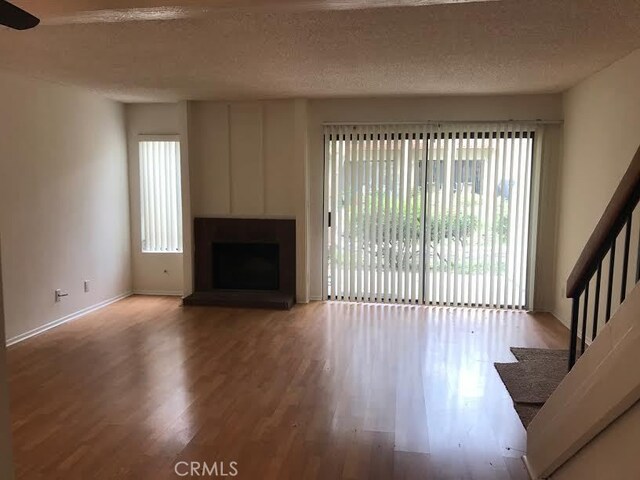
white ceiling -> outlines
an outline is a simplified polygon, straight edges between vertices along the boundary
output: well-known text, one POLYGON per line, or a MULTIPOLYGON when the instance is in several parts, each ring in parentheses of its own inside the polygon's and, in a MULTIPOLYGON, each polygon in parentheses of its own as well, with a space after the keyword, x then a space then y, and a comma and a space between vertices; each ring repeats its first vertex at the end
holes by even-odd
POLYGON ((560 91, 640 47, 640 0, 512 0, 426 5, 434 0, 330 0, 246 0, 236 3, 227 0, 13 0, 43 18, 42 26, 23 32, 0 28, 0 68, 69 84, 85 86, 122 101, 169 101, 185 99, 227 99, 350 96, 531 93, 560 91))

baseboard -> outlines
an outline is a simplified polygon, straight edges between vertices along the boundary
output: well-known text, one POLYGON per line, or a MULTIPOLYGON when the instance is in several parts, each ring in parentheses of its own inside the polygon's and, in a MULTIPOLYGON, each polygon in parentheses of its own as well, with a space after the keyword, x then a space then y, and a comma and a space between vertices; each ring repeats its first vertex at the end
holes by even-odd
MULTIPOLYGON (((545 312, 553 316, 558 322, 570 331, 571 327, 570 324, 568 325, 560 319, 558 315, 555 312, 551 311, 549 312, 545 312)), ((591 339, 589 335, 588 334, 586 340, 585 338, 585 343, 588 348, 591 344, 593 340, 591 339)), ((579 334, 578 335, 578 345, 580 345, 582 339, 581 338, 579 334)), ((581 323, 582 319, 581 321, 580 319, 580 325, 581 323)))
POLYGON ((547 313, 549 313, 557 319, 555 320, 557 320, 568 329, 572 328, 570 322, 566 322, 561 319, 561 317, 556 311, 552 310, 547 313))
POLYGON ((182 297, 184 292, 180 291, 167 291, 145 290, 134 290, 132 295, 138 295, 161 296, 178 296, 182 297))
POLYGON ((322 296, 310 296, 310 301, 322 301, 324 300, 322 296))
POLYGON ((6 340, 6 346, 8 347, 40 334, 44 332, 98 310, 116 302, 132 295, 132 292, 125 293, 85 308, 36 328, 6 340))

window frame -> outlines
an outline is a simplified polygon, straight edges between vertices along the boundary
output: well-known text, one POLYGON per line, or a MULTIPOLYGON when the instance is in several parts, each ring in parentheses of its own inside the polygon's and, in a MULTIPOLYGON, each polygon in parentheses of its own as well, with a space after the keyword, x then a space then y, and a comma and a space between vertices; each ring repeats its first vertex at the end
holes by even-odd
MULTIPOLYGON (((182 210, 184 197, 183 193, 182 170, 182 142, 181 135, 177 134, 136 134, 136 154, 137 160, 136 167, 138 175, 138 211, 139 217, 138 226, 140 235, 138 245, 140 253, 144 255, 182 255, 184 252, 184 234, 182 222, 179 222, 178 227, 182 234, 182 248, 174 251, 152 250, 144 250, 144 235, 143 220, 142 177, 140 151, 140 144, 143 142, 177 142, 179 150, 178 167, 178 172, 180 176, 180 183, 178 193, 180 197, 180 205, 182 210)), ((183 212, 181 211, 181 217, 183 212)))

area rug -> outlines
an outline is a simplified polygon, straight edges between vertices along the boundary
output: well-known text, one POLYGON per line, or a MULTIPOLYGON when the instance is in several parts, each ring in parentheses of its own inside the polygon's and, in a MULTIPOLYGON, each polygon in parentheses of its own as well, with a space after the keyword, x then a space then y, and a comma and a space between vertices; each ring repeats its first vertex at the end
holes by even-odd
POLYGON ((568 350, 557 350, 514 347, 510 349, 519 362, 511 363, 494 363, 497 371, 513 401, 515 409, 521 421, 526 428, 567 373, 568 355, 568 350))

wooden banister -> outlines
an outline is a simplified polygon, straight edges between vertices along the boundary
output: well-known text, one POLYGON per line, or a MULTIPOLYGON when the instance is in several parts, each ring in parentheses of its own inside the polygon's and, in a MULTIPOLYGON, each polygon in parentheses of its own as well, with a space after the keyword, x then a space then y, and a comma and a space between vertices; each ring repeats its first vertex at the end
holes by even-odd
POLYGON ((595 270, 609 248, 611 241, 615 239, 618 233, 624 224, 628 216, 635 205, 634 199, 640 194, 640 148, 639 148, 596 227, 590 237, 567 280, 566 295, 569 299, 575 297, 584 286, 595 270))

